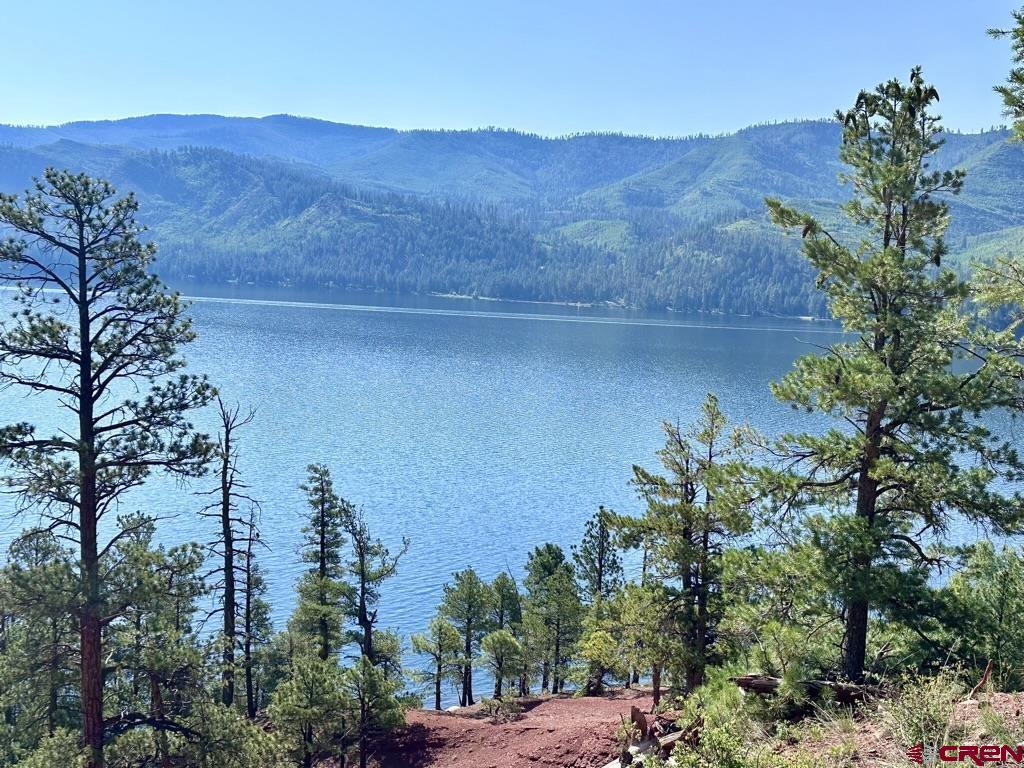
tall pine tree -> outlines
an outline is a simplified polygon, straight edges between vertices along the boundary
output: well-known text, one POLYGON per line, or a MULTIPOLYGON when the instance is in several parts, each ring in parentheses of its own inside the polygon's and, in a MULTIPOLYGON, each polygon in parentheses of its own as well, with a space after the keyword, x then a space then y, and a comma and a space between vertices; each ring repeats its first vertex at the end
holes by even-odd
POLYGON ((345 530, 354 511, 349 503, 335 493, 330 471, 325 465, 313 464, 307 468, 308 478, 300 487, 306 493, 309 512, 307 525, 303 527, 305 542, 302 558, 309 566, 298 584, 299 601, 293 617, 293 625, 303 635, 314 639, 320 660, 325 660, 339 651, 343 643, 343 628, 345 608, 353 599, 351 587, 344 581, 345 569, 343 559, 345 540, 345 530))
POLYGON ((90 768, 100 768, 104 762, 104 665, 103 630, 122 610, 106 598, 102 576, 114 546, 133 531, 115 521, 119 500, 156 469, 187 477, 202 473, 211 449, 205 437, 194 432, 186 414, 208 402, 214 393, 204 379, 184 374, 177 348, 195 338, 182 301, 150 273, 156 246, 141 239, 142 228, 136 223, 137 203, 131 195, 118 198, 110 183, 49 168, 33 190, 20 197, 0 194, 0 223, 15 235, 0 243, 0 282, 17 288, 14 298, 21 308, 0 325, 0 386, 51 397, 64 418, 53 434, 43 435, 31 424, 21 423, 0 429, 0 456, 11 468, 4 482, 47 517, 46 525, 75 543, 80 590, 74 610, 78 618, 82 729, 90 768))
POLYGON ((826 293, 831 311, 852 337, 804 357, 772 388, 779 401, 829 417, 838 425, 821 433, 787 434, 770 448, 776 472, 764 472, 772 498, 789 508, 824 510, 829 515, 810 518, 814 538, 826 552, 845 623, 842 671, 849 680, 863 679, 872 609, 884 611, 908 576, 905 569, 926 569, 933 562, 926 550, 926 534, 941 534, 955 517, 990 524, 1002 531, 1018 531, 1022 518, 1021 498, 1003 498, 991 486, 998 472, 1019 467, 1014 451, 991 434, 978 415, 1010 402, 1012 392, 998 355, 977 356, 977 335, 964 308, 969 286, 951 270, 941 267, 949 209, 941 196, 960 192, 964 172, 932 170, 931 164, 941 143, 939 118, 931 112, 939 96, 915 68, 906 84, 895 79, 860 93, 851 109, 838 115, 843 127, 840 157, 850 170, 842 177, 852 186, 852 198, 841 207, 847 220, 846 235, 829 229, 812 216, 770 199, 766 202, 774 223, 802 234, 806 258, 818 273, 817 283, 826 293))
POLYGON ((677 662, 688 691, 702 683, 723 609, 721 590, 723 550, 750 529, 750 518, 745 506, 723 491, 732 483, 736 462, 744 456, 748 430, 730 428, 716 397, 708 393, 702 405, 700 417, 689 430, 667 422, 662 425, 667 441, 658 454, 666 473, 662 475, 639 466, 633 467, 633 483, 648 506, 641 518, 617 516, 609 520, 628 543, 643 547, 647 555, 647 584, 656 583, 665 591, 673 619, 668 624, 684 652, 677 662))

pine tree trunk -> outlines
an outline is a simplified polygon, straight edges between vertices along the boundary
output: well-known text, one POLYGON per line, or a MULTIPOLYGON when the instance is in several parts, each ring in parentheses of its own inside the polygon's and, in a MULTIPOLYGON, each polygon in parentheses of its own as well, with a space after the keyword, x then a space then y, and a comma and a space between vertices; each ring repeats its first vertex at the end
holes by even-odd
POLYGON ((864 667, 866 655, 866 643, 868 623, 869 605, 867 599, 858 599, 851 602, 847 609, 847 617, 845 630, 846 636, 844 651, 844 676, 852 682, 862 682, 864 675, 864 667))
POLYGON ((560 693, 561 652, 561 628, 559 624, 556 624, 554 654, 552 668, 552 693, 560 693))
POLYGON ((302 768, 312 768, 313 764, 312 745, 312 725, 306 724, 303 729, 303 747, 302 768))
POLYGON ((220 533, 224 543, 224 663, 221 697, 225 707, 230 707, 234 699, 234 612, 236 608, 234 601, 234 532, 231 528, 231 505, 229 480, 230 464, 230 432, 224 429, 224 454, 221 459, 220 472, 220 533))
MULTIPOLYGON (((693 660, 687 672, 687 690, 692 691, 702 684, 705 670, 705 657, 708 638, 708 595, 707 574, 710 545, 710 533, 705 530, 702 536, 702 548, 699 563, 701 569, 696 582, 697 602, 697 613, 693 660)), ((710 505, 710 493, 706 502, 710 505)))
POLYGON ((365 576, 361 574, 359 614, 359 624, 362 630, 362 649, 363 653, 372 664, 376 665, 376 659, 373 644, 373 623, 370 617, 367 606, 365 576))
MULTIPOLYGON (((170 751, 166 732, 158 728, 154 730, 154 740, 160 763, 160 768, 171 768, 171 762, 170 751)), ((159 682, 155 675, 150 673, 150 682, 151 700, 154 716, 159 720, 163 720, 165 716, 165 710, 159 682)))
POLYGON ((661 697, 661 678, 662 670, 660 664, 654 664, 652 672, 653 704, 656 708, 659 705, 661 697))
POLYGON ((103 768, 104 725, 102 657, 102 627, 97 524, 96 472, 90 307, 88 300, 88 264, 85 257, 84 236, 79 226, 78 276, 80 357, 78 377, 79 389, 79 521, 80 553, 83 603, 79 619, 82 724, 83 742, 86 749, 88 768, 103 768))
POLYGON ((442 672, 442 666, 440 662, 438 662, 436 668, 434 680, 434 692, 435 704, 434 706, 435 710, 441 710, 441 694, 442 672))
POLYGON ((369 720, 368 716, 366 699, 363 696, 360 700, 360 715, 358 744, 359 752, 359 764, 360 768, 367 768, 369 754, 368 743, 369 720))
MULTIPOLYGON (((327 574, 326 513, 326 509, 320 508, 318 523, 319 531, 319 552, 318 573, 320 581, 318 586, 321 608, 326 607, 327 598, 324 591, 327 574)), ((320 640, 319 657, 322 661, 327 659, 330 653, 329 640, 329 628, 326 616, 321 612, 318 622, 320 640)))
MULTIPOLYGON (((245 675, 245 683, 246 709, 247 717, 251 720, 255 719, 256 713, 255 688, 254 689, 253 669, 251 635, 251 628, 247 626, 245 639, 243 645, 243 659, 245 675)), ((249 610, 247 597, 246 601, 247 605, 247 615, 249 610)))
POLYGON ((88 754, 88 768, 103 768, 103 700, 101 640, 100 622, 94 614, 83 612, 80 622, 80 641, 82 688, 83 738, 88 754))
POLYGON ((475 702, 472 690, 472 669, 471 665, 464 665, 463 672, 463 690, 462 694, 464 706, 472 706, 475 702))
POLYGON ((236 635, 236 608, 233 529, 231 522, 231 492, 230 485, 231 461, 230 428, 225 424, 221 471, 221 520, 224 551, 223 556, 224 578, 223 603, 223 639, 224 645, 223 658, 222 701, 225 706, 231 706, 234 698, 234 655, 236 635))
MULTIPOLYGON (((853 581, 854 596, 846 607, 846 619, 843 652, 843 669, 845 677, 853 683, 863 682, 870 606, 868 598, 873 558, 871 549, 865 550, 858 548, 853 554, 853 568, 850 577, 853 581)), ((878 493, 878 481, 871 474, 879 456, 881 440, 880 428, 886 406, 884 402, 872 409, 865 426, 866 444, 858 478, 856 505, 856 515, 870 530, 874 523, 878 493)))
POLYGON ((467 622, 464 647, 465 659, 463 670, 463 690, 464 706, 470 706, 474 704, 474 700, 472 686, 472 625, 467 622))
POLYGON ((246 709, 247 715, 250 720, 254 720, 256 716, 256 695, 253 676, 251 649, 251 641, 247 639, 245 642, 245 677, 246 699, 246 709))
POLYGON ((496 671, 495 679, 494 694, 494 699, 500 699, 502 695, 503 666, 503 662, 499 660, 496 671))
MULTIPOLYGON (((863 682, 870 606, 866 593, 862 592, 850 601, 846 608, 845 634, 843 648, 843 669, 846 679, 855 683, 863 682)), ((857 554, 854 559, 852 578, 859 584, 870 577, 871 561, 869 557, 863 554, 857 554)))
MULTIPOLYGON (((7 650, 7 635, 13 622, 13 618, 0 610, 0 654, 6 654, 7 650)), ((17 720, 13 702, 4 707, 3 714, 3 723, 8 726, 13 726, 17 720)))
POLYGON ((56 729, 56 718, 58 703, 58 685, 57 681, 59 662, 58 644, 59 640, 59 626, 57 620, 51 620, 50 661, 48 668, 48 692, 46 718, 47 722, 47 733, 52 736, 56 729))
POLYGON ((253 668, 252 640, 253 634, 253 531, 250 527, 246 549, 245 570, 245 588, 243 616, 244 627, 243 660, 245 671, 246 710, 249 720, 255 720, 257 710, 253 668))

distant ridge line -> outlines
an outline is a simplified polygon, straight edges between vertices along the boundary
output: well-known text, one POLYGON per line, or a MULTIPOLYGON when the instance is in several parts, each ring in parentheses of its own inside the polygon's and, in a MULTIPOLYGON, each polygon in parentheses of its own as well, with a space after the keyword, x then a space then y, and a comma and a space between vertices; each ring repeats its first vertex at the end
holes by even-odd
POLYGON ((41 131, 66 129, 81 126, 108 126, 163 118, 200 119, 211 119, 248 122, 269 121, 282 118, 299 122, 317 123, 334 127, 386 132, 396 134, 434 133, 441 134, 470 134, 474 133, 507 134, 547 141, 563 141, 591 137, 612 137, 628 139, 656 141, 688 141, 727 138, 750 130, 779 125, 824 124, 834 123, 833 119, 827 117, 811 118, 795 118, 784 120, 757 122, 734 130, 715 133, 673 134, 649 134, 597 129, 549 135, 527 130, 493 125, 476 127, 454 128, 421 127, 405 128, 344 122, 308 116, 279 113, 260 116, 244 115, 225 115, 214 113, 181 113, 161 112, 141 115, 85 120, 71 120, 54 124, 34 124, 0 123, 0 128, 41 131))

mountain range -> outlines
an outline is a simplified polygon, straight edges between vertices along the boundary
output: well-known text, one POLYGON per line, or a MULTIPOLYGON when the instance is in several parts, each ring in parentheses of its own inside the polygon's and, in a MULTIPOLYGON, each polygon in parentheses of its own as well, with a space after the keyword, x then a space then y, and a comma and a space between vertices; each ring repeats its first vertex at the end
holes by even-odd
MULTIPOLYGON (((839 181, 839 125, 822 120, 754 126, 729 135, 670 138, 591 134, 552 138, 496 129, 464 131, 398 131, 286 116, 243 118, 202 115, 155 115, 137 118, 39 127, 0 126, 0 191, 20 192, 47 166, 65 167, 108 178, 122 191, 135 191, 141 202, 140 217, 161 247, 159 273, 170 280, 350 286, 404 292, 435 292, 545 301, 600 302, 676 310, 754 314, 825 315, 825 305, 799 252, 799 239, 779 233, 766 218, 763 197, 776 196, 831 221, 848 193, 839 181)), ((963 264, 1024 246, 1024 146, 1009 142, 1006 130, 972 134, 949 133, 937 159, 938 167, 964 167, 968 175, 963 193, 953 200, 949 241, 955 262, 963 264)))

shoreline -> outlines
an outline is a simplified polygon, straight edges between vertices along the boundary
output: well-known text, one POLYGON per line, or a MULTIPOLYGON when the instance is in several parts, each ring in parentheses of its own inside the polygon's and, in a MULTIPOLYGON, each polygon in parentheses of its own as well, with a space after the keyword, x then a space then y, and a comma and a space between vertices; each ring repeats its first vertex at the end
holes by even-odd
POLYGON ((668 307, 658 310, 646 309, 632 305, 609 301, 591 302, 514 299, 453 293, 430 292, 425 294, 403 294, 399 293, 394 295, 425 295, 437 298, 504 303, 514 303, 549 306, 616 309, 626 311, 646 311, 651 312, 662 311, 674 314, 698 314, 711 316, 753 318, 760 317, 778 319, 797 320, 809 322, 834 322, 831 318, 806 315, 789 315, 774 313, 730 313, 697 309, 689 310, 678 310, 668 307))
POLYGON ((186 278, 184 282, 210 288, 222 285, 234 288, 271 288, 282 290, 350 291, 355 293, 388 295, 402 297, 425 297, 455 301, 475 301, 499 304, 512 304, 582 309, 600 309, 632 312, 667 313, 671 315, 695 315, 726 318, 765 318, 805 322, 814 324, 835 322, 832 318, 807 315, 791 315, 775 313, 730 313, 713 310, 694 309, 680 310, 669 307, 657 309, 645 308, 613 301, 586 301, 518 299, 448 292, 401 292, 355 286, 342 286, 331 284, 305 287, 293 284, 226 281, 222 283, 207 283, 186 278))

